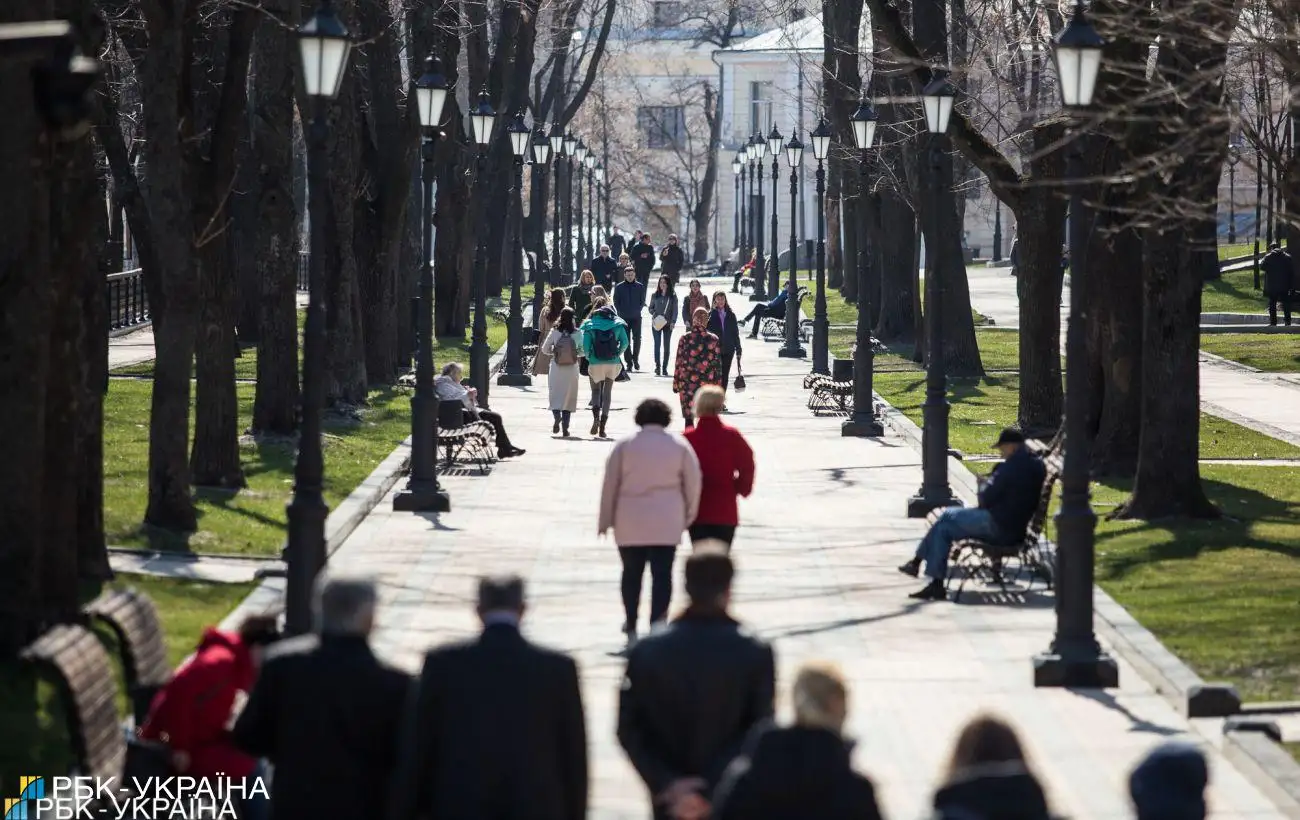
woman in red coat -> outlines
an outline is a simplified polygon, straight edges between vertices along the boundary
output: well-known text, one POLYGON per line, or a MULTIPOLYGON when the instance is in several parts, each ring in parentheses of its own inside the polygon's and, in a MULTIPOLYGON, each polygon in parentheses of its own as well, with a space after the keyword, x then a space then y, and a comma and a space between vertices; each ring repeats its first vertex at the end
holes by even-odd
POLYGON ((729 552, 738 522, 737 496, 748 497, 752 491, 755 469, 753 451, 738 430, 723 423, 719 417, 725 398, 724 389, 715 385, 705 385, 697 391, 694 401, 696 425, 683 433, 695 452, 702 472, 702 489, 697 517, 688 529, 693 545, 697 547, 705 540, 722 541, 729 552))

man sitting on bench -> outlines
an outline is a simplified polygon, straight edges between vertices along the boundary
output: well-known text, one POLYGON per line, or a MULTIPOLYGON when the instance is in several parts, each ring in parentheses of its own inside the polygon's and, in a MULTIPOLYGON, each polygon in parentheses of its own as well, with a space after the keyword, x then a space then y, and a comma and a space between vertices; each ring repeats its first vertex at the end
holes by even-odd
POLYGON ((908 597, 919 600, 946 600, 945 581, 952 544, 963 539, 974 539, 995 545, 1012 545, 1022 540, 1040 501, 1046 469, 1041 460, 1026 448, 1023 434, 1016 430, 1008 428, 1003 430, 995 445, 1005 460, 994 469, 979 491, 978 509, 946 508, 919 543, 914 557, 897 569, 904 574, 917 578, 923 560, 929 585, 908 597))
POLYGON ((788 299, 788 289, 782 288, 779 294, 773 299, 767 302, 758 303, 748 315, 740 321, 741 326, 753 318, 754 322, 750 338, 756 338, 759 332, 761 320, 765 318, 784 319, 786 315, 786 303, 788 299))

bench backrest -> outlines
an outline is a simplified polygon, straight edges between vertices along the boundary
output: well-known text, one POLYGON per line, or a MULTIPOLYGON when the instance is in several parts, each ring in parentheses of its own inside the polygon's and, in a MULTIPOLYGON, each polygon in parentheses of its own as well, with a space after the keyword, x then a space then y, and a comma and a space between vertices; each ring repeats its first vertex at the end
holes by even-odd
POLYGON ((444 400, 439 403, 438 418, 437 424, 440 430, 454 430, 464 426, 463 406, 461 402, 444 400))
POLYGON ((1046 450, 1040 447, 1034 448, 1043 460, 1045 471, 1045 476, 1041 490, 1039 503, 1030 521, 1026 534, 1027 541, 1037 541, 1042 533, 1055 485, 1060 478, 1063 458, 1064 438, 1062 434, 1056 438, 1046 450))
POLYGON ((35 666, 56 682, 66 715, 78 772, 83 775, 103 777, 121 777, 125 761, 126 744, 117 709, 115 678, 108 654, 94 633, 80 625, 60 625, 49 630, 20 654, 22 660, 35 666))
POLYGON ((113 631, 121 649, 126 682, 137 724, 143 722, 155 694, 171 677, 172 672, 168 659, 164 637, 157 611, 152 601, 142 593, 133 588, 103 593, 85 608, 85 613, 93 619, 101 621, 113 631))

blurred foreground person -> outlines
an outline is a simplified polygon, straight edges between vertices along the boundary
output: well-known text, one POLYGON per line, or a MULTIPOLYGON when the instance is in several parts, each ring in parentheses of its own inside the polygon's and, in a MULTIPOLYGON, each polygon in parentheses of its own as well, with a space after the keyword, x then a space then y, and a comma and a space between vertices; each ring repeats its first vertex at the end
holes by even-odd
POLYGON ((719 416, 725 403, 725 391, 716 385, 705 385, 696 392, 694 402, 697 424, 685 431, 684 436, 696 454, 702 474, 702 488, 697 515, 688 529, 694 548, 719 547, 729 552, 739 520, 737 496, 748 497, 752 492, 755 473, 755 461, 752 449, 739 430, 723 423, 719 416))
POLYGON ((968 820, 975 817, 984 820, 1050 820, 1051 816, 1042 787, 1029 769, 1020 743, 1014 729, 1000 719, 985 715, 972 719, 959 734, 949 765, 946 782, 935 794, 933 804, 937 820, 968 820))
POLYGON ((1170 742, 1156 748, 1134 769, 1129 779, 1129 791, 1136 810, 1137 820, 1204 820, 1207 815, 1205 793, 1208 783, 1208 767, 1204 754, 1194 746, 1179 742, 1170 742))

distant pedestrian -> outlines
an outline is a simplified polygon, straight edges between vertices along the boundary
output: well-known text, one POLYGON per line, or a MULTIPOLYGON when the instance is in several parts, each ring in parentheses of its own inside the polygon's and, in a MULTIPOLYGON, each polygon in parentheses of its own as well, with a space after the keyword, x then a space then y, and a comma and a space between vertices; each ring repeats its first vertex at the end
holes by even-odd
POLYGON ((718 337, 721 343, 722 361, 722 369, 720 383, 725 390, 730 388, 730 375, 733 362, 742 356, 741 337, 737 317, 728 303, 727 294, 723 291, 716 291, 713 295, 712 309, 709 316, 708 329, 718 337))
POLYGON ((554 288, 549 292, 547 302, 540 313, 540 324, 538 337, 539 345, 532 367, 533 374, 539 376, 548 371, 550 363, 550 355, 543 351, 544 343, 549 336, 551 330, 559 319, 561 313, 566 306, 566 299, 565 292, 559 288, 554 288))
POLYGON ((850 760, 853 744, 841 735, 848 711, 847 687, 841 674, 831 666, 810 664, 800 668, 792 690, 794 725, 787 728, 761 727, 751 737, 742 756, 732 763, 715 793, 711 818, 720 820, 881 820, 872 781, 854 771, 850 760))
POLYGON ((659 376, 666 375, 671 355, 671 340, 678 313, 678 301, 672 278, 664 274, 658 280, 655 293, 651 297, 649 307, 651 319, 654 349, 655 375, 659 376))
POLYGON ((589 364, 588 369, 593 398, 593 420, 591 434, 604 438, 606 434, 606 426, 612 403, 612 392, 614 381, 622 372, 622 358, 629 345, 627 327, 602 296, 593 301, 593 310, 587 321, 582 324, 582 349, 589 364))
POLYGON ((1042 787, 1035 776, 1030 772, 1019 740, 1014 730, 1001 719, 985 715, 971 720, 960 733, 951 757, 945 782, 934 795, 933 806, 937 820, 965 820, 976 817, 986 820, 1048 820, 1051 816, 1042 787))
POLYGON ((629 252, 636 274, 636 279, 644 285, 648 285, 649 277, 656 264, 656 252, 650 234, 642 232, 640 242, 629 252))
POLYGON ((650 624, 660 623, 666 617, 671 598, 673 557, 682 536, 697 513, 701 487, 700 467, 693 451, 686 442, 666 430, 671 422, 671 409, 658 399, 646 399, 637 407, 635 421, 640 431, 617 442, 606 461, 597 534, 603 536, 612 529, 623 567, 621 590, 625 614, 623 631, 630 643, 636 639, 640 595, 645 567, 649 563, 652 578, 650 624))
POLYGON ((1209 774, 1205 755, 1196 747, 1184 742, 1169 742, 1158 747, 1147 755, 1131 774, 1129 780, 1129 792, 1135 808, 1137 820, 1203 820, 1207 815, 1205 796, 1209 774))
POLYGON ((619 700, 617 739, 650 792, 655 820, 708 817, 710 796, 753 729, 774 716, 775 662, 772 647, 743 628, 729 613, 734 567, 731 558, 720 551, 702 550, 691 555, 685 563, 685 586, 690 602, 684 613, 630 648, 619 700))
POLYGON ((609 245, 602 245, 597 256, 590 261, 589 267, 595 277, 596 283, 601 285, 607 289, 611 288, 617 280, 616 276, 618 269, 616 258, 611 255, 611 249, 609 245))
POLYGON ((666 244, 659 254, 660 262, 660 269, 662 274, 669 277, 675 288, 685 263, 684 253, 679 244, 679 240, 677 234, 670 234, 666 244))
POLYGON ((611 250, 612 256, 616 259, 622 255, 627 245, 626 239, 617 228, 614 228, 608 239, 608 244, 611 250))
POLYGON ((553 415, 553 434, 562 432, 566 439, 570 434, 570 423, 572 414, 576 409, 579 387, 579 362, 583 352, 583 336, 575 324, 572 309, 566 307, 561 311, 560 318, 543 343, 539 352, 544 352, 550 361, 548 376, 548 392, 549 406, 553 415))
POLYGON ((755 474, 754 452, 739 430, 723 423, 719 417, 725 400, 725 393, 721 387, 710 384, 699 388, 694 397, 695 425, 683 434, 699 459, 703 481, 699 510, 688 531, 696 549, 715 541, 726 550, 730 550, 739 520, 737 497, 748 497, 752 491, 755 474))
POLYGON ((743 277, 752 276, 757 262, 757 250, 752 251, 748 261, 736 269, 733 279, 732 293, 739 293, 743 277))
POLYGON ((698 279, 692 279, 689 283, 688 294, 682 304, 682 321, 685 328, 689 329, 693 322, 695 310, 703 307, 707 313, 709 302, 707 295, 703 293, 701 284, 698 279))
POLYGON ((625 367, 627 371, 640 370, 639 359, 641 344, 642 315, 647 303, 645 285, 637 279, 632 271, 624 271, 624 280, 615 286, 612 299, 615 310, 627 327, 631 345, 625 352, 625 367))
POLYGON ((1020 275, 1019 259, 1020 255, 1018 235, 1013 233, 1009 254, 1010 271, 1010 275, 1015 277, 1020 275))
POLYGON ((690 428, 694 422, 693 409, 694 398, 698 390, 705 385, 720 385, 722 369, 722 353, 721 343, 717 336, 708 330, 709 314, 704 307, 696 307, 694 313, 694 323, 679 341, 676 353, 672 389, 678 396, 682 411, 685 427, 690 428))
POLYGON ((585 320, 586 315, 590 312, 590 305, 593 298, 593 290, 597 285, 593 273, 589 270, 583 270, 580 274, 577 284, 568 289, 567 304, 574 308, 575 314, 575 319, 580 323, 585 320))
MULTIPOLYGON (((401 766, 392 797, 389 819, 434 818, 449 820, 586 820, 588 798, 588 749, 577 665, 569 656, 531 644, 520 632, 525 609, 524 582, 516 575, 479 581, 477 613, 483 629, 476 638, 436 648, 426 653, 419 681, 408 704, 400 750, 401 766)), ((371 791, 384 792, 385 780, 371 782, 371 791)), ((358 812, 357 818, 375 816, 358 812)))
POLYGON ((1291 326, 1291 294, 1295 287, 1294 271, 1290 254, 1282 249, 1280 243, 1274 242, 1261 263, 1264 274, 1264 294, 1268 300, 1269 325, 1277 326, 1277 309, 1280 303, 1284 314, 1285 325, 1291 326))
POLYGON ((232 732, 236 742, 249 752, 269 759, 274 771, 271 789, 271 816, 275 818, 318 818, 322 820, 350 820, 360 817, 384 817, 388 790, 375 788, 375 783, 388 783, 397 765, 397 743, 403 703, 410 687, 410 677, 376 658, 367 642, 374 625, 378 594, 373 579, 325 574, 317 583, 314 596, 315 633, 286 640, 267 654, 260 679, 232 732))

